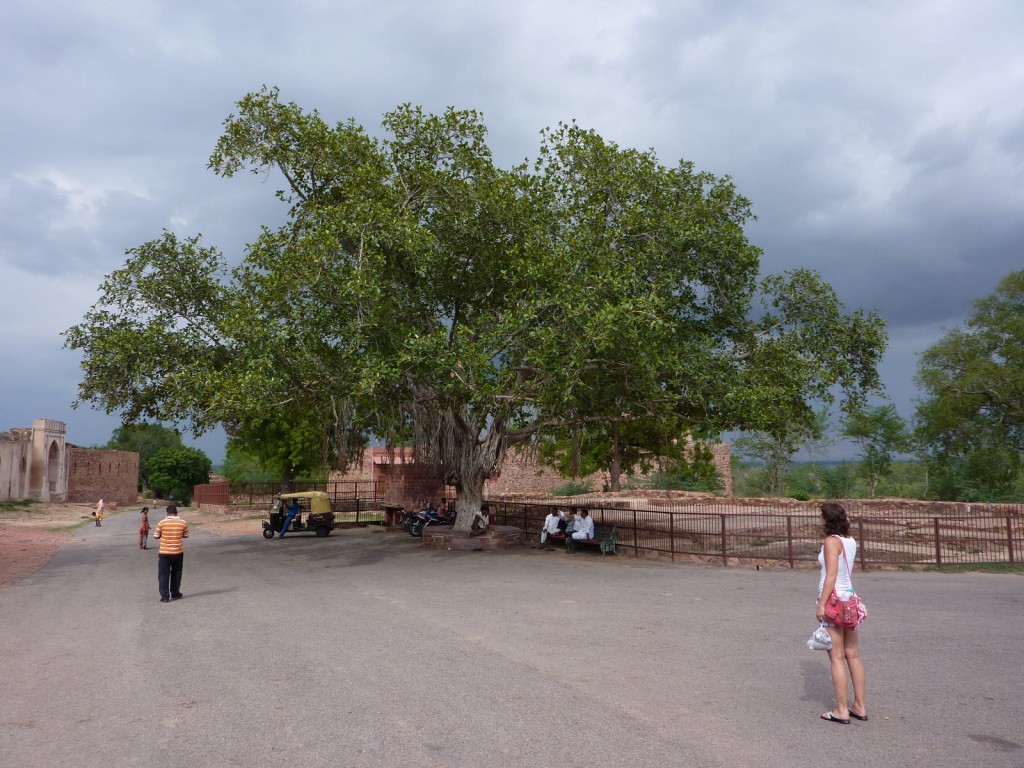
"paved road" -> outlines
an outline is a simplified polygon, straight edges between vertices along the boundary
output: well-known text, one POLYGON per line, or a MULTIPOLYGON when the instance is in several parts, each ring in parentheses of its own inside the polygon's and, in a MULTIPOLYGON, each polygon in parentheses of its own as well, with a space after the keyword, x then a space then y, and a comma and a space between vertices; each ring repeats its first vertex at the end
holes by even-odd
POLYGON ((860 574, 856 585, 872 611, 861 642, 868 669, 870 722, 840 727, 817 719, 832 703, 825 653, 808 651, 816 572, 699 567, 522 548, 518 553, 426 552, 407 534, 370 528, 336 532, 326 539, 300 535, 270 542, 258 537, 221 538, 197 528, 187 543, 182 600, 161 605, 156 588, 156 552, 137 549, 135 510, 111 515, 102 528, 84 527, 46 568, 0 593, 0 765, 5 768, 177 766, 457 766, 492 768, 511 766, 787 766, 1023 766, 1024 577, 895 572, 860 574))

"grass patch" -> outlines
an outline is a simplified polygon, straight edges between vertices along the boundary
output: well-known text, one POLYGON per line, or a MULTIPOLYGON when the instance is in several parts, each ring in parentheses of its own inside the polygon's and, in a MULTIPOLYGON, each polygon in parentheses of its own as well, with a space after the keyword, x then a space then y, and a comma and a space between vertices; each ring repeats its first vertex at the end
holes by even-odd
POLYGON ((960 573, 971 572, 994 573, 1002 574, 1007 573, 1024 574, 1024 563, 970 563, 966 564, 954 564, 935 566, 929 566, 924 569, 944 573, 960 573))
POLYGON ((55 533, 73 532, 80 529, 88 524, 94 524, 91 518, 87 519, 84 519, 76 523, 71 523, 50 527, 45 530, 55 533))
POLYGON ((32 499, 23 499, 19 500, 11 500, 3 502, 0 502, 0 511, 5 511, 9 512, 18 511, 32 511, 31 508, 35 505, 41 504, 38 500, 32 499))

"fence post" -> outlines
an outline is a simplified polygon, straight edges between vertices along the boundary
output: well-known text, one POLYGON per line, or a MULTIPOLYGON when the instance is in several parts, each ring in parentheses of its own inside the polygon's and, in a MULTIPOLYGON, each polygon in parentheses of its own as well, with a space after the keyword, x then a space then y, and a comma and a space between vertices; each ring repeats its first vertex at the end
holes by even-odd
POLYGON ((788 559, 791 569, 795 567, 793 552, 792 516, 787 514, 787 549, 788 559))
POLYGON ((941 555, 940 523, 940 522, 938 517, 933 518, 935 547, 936 561, 936 565, 939 566, 942 564, 941 555))
POLYGON ((866 557, 863 520, 860 518, 857 522, 858 528, 858 535, 857 540, 859 545, 858 550, 860 557, 862 571, 866 571, 866 557))
POLYGON ((669 512, 670 526, 670 561, 674 563, 675 561, 675 544, 674 523, 675 515, 673 512, 669 512))
POLYGON ((360 519, 360 507, 358 494, 357 493, 355 500, 356 523, 359 523, 360 519))
POLYGON ((634 556, 639 558, 639 537, 638 524, 637 511, 634 507, 633 511, 633 528, 634 550, 634 556))
POLYGON ((1008 550, 1009 563, 1012 564, 1015 562, 1015 558, 1013 542, 1012 517, 1009 514, 1006 519, 1007 524, 1008 550))
POLYGON ((723 565, 727 567, 727 540, 726 517, 724 513, 720 513, 721 529, 721 543, 722 549, 723 565))

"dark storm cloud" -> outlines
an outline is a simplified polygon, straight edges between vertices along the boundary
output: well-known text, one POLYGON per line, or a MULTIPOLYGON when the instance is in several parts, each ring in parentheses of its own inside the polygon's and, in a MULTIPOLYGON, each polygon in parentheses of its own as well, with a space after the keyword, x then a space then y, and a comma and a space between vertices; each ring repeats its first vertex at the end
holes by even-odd
MULTIPOLYGON (((66 415, 79 375, 73 354, 60 349, 60 331, 82 318, 103 276, 123 264, 125 250, 169 230, 198 233, 236 262, 263 222, 273 225, 284 215, 274 177, 217 178, 204 166, 236 100, 266 84, 331 122, 352 118, 377 134, 382 114, 407 101, 437 112, 450 105, 483 111, 496 158, 506 166, 536 156, 540 129, 573 119, 624 146, 653 147, 665 165, 691 159, 699 169, 731 177, 759 215, 748 234, 763 250, 764 273, 811 266, 832 283, 848 308, 876 308, 888 321, 893 343, 882 370, 890 394, 905 417, 912 412, 915 355, 964 318, 971 301, 991 291, 1002 276, 1024 266, 1024 70, 1020 49, 1024 5, 1008 0, 975 3, 715 2, 711 0, 484 3, 454 2, 254 2, 241 5, 198 2, 31 3, 15 0, 0 7, 0 91, 5 117, 0 126, 0 272, 9 299, 0 311, 0 342, 9 362, 0 374, 0 429, 44 417, 65 418, 93 431, 104 419, 66 415)), ((88 444, 109 438, 107 430, 77 440, 88 444)))

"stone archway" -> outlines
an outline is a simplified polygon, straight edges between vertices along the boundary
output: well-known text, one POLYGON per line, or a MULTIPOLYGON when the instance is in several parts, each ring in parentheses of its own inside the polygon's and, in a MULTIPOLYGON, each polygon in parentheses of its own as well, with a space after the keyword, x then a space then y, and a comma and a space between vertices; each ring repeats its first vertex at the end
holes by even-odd
POLYGON ((47 491, 49 498, 54 499, 62 496, 61 489, 63 477, 62 469, 64 464, 61 450, 58 446, 57 441, 52 441, 48 453, 46 469, 47 475, 47 491))

